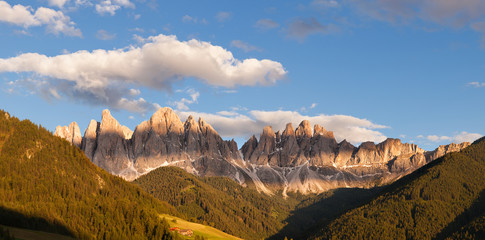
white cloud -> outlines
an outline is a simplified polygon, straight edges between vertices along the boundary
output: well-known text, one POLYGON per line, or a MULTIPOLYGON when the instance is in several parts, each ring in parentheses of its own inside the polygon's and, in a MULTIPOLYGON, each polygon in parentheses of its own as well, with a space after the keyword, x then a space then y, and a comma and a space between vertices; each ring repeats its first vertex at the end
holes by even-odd
POLYGON ((427 135, 429 136, 424 137, 423 135, 419 135, 416 137, 422 139, 426 139, 429 141, 437 143, 438 142, 444 142, 444 141, 457 143, 468 142, 472 142, 483 136, 482 134, 474 133, 470 133, 463 131, 451 137, 447 136, 427 135))
MULTIPOLYGON (((169 104, 173 106, 178 110, 185 111, 189 110, 189 109, 188 105, 191 104, 196 103, 198 98, 200 95, 200 93, 194 89, 191 88, 184 91, 186 93, 190 96, 190 99, 182 98, 181 100, 177 101, 170 102, 169 104)), ((179 92, 183 92, 181 91, 176 91, 179 92)))
POLYGON ((217 112, 218 115, 225 116, 235 116, 239 115, 239 113, 232 111, 221 111, 217 112))
POLYGON ((59 35, 59 33, 63 33, 64 35, 81 37, 82 35, 81 31, 74 27, 75 23, 71 21, 69 17, 64 15, 61 11, 56 11, 50 8, 40 7, 36 10, 29 6, 24 6, 19 4, 12 6, 4 1, 0 1, 0 21, 6 22, 26 28, 34 26, 40 26, 45 25, 47 32, 55 35, 59 35))
MULTIPOLYGON (((56 87, 60 93, 75 100, 92 104, 105 105, 114 108, 134 109, 119 104, 121 100, 129 95, 129 89, 133 86, 142 86, 160 90, 170 90, 173 82, 192 77, 210 85, 226 87, 265 85, 273 84, 285 77, 286 73, 281 63, 265 59, 261 60, 251 59, 238 60, 233 57, 232 53, 219 46, 215 46, 210 43, 196 40, 180 41, 174 36, 159 35, 145 39, 143 46, 130 46, 126 48, 111 50, 78 51, 73 53, 54 56, 48 56, 37 53, 24 53, 12 58, 0 59, 0 72, 33 73, 33 76, 48 82, 49 87, 56 87)), ((150 110, 152 104, 139 100, 135 102, 144 106, 135 112, 150 110)))
POLYGON ((115 38, 116 36, 117 35, 113 33, 113 34, 106 31, 106 30, 101 29, 97 31, 96 37, 101 40, 111 40, 115 38))
POLYGON ((317 103, 312 103, 308 108, 307 110, 307 107, 301 107, 300 110, 302 112, 307 112, 308 109, 312 109, 316 107, 317 105, 317 103))
POLYGON ((267 30, 277 28, 280 26, 278 23, 270 19, 261 19, 256 22, 255 27, 263 30, 267 30))
POLYGON ((140 95, 141 91, 138 89, 129 89, 129 95, 134 96, 140 95))
POLYGON ((468 142, 472 142, 482 137, 483 136, 482 134, 474 133, 469 133, 464 131, 458 134, 453 137, 453 142, 457 143, 468 142))
POLYGON ((100 3, 95 5, 96 12, 101 15, 108 14, 112 15, 110 16, 114 16, 117 10, 121 9, 121 7, 130 8, 135 8, 135 5, 128 0, 102 0, 100 3))
POLYGON ((255 51, 262 51, 261 49, 255 46, 249 44, 249 43, 239 40, 233 40, 230 45, 233 47, 239 48, 240 49, 246 52, 255 51))
POLYGON ((186 111, 177 111, 181 119, 185 119, 190 115, 203 118, 213 126, 222 136, 226 138, 243 136, 247 137, 253 134, 259 136, 263 128, 268 125, 272 126, 275 131, 283 130, 288 122, 292 122, 295 129, 302 120, 308 120, 313 124, 320 124, 328 130, 333 131, 338 142, 344 139, 354 144, 366 141, 380 142, 386 139, 384 135, 375 129, 380 129, 387 128, 386 126, 375 124, 368 120, 344 115, 326 115, 322 114, 314 116, 308 116, 292 111, 265 111, 251 110, 248 115, 241 114, 234 111, 222 111, 216 114, 205 113, 186 111))
POLYGON ((68 2, 70 1, 68 0, 48 0, 49 5, 51 6, 55 6, 59 8, 63 8, 64 5, 68 2))
POLYGON ((218 12, 215 17, 219 22, 223 22, 228 20, 232 17, 232 13, 231 12, 227 12, 221 11, 222 12, 218 12))
POLYGON ((447 141, 451 140, 451 138, 447 136, 440 136, 434 135, 430 135, 425 138, 428 140, 434 142, 447 141))
POLYGON ((485 87, 485 82, 470 82, 466 85, 469 86, 475 87, 477 88, 481 87, 485 87))

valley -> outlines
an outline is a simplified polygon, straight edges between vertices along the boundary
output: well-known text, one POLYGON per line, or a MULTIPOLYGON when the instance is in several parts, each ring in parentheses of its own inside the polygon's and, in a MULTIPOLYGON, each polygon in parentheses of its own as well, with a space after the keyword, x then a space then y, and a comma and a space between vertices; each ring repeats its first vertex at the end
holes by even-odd
MULTIPOLYGON (((21 121, 2 111, 3 118, 0 125, 0 151, 2 182, 0 218, 2 224, 12 227, 43 232, 84 239, 117 239, 129 236, 133 239, 184 239, 182 235, 175 233, 181 229, 189 229, 197 238, 214 239, 333 239, 361 237, 365 239, 382 238, 406 239, 414 235, 417 239, 468 236, 477 239, 483 233, 483 188, 484 164, 483 139, 473 144, 447 145, 430 152, 424 152, 414 145, 404 144, 397 140, 389 139, 373 148, 365 144, 353 150, 351 167, 383 161, 365 157, 371 156, 389 160, 387 170, 397 162, 409 162, 410 167, 393 178, 374 178, 371 184, 360 185, 356 188, 335 186, 326 190, 308 191, 284 188, 257 171, 283 171, 290 177, 296 169, 300 185, 312 186, 311 179, 328 175, 332 170, 322 171, 326 166, 312 166, 307 162, 299 166, 257 165, 246 154, 237 154, 234 142, 222 140, 208 124, 198 120, 206 131, 196 130, 192 137, 195 145, 187 145, 183 149, 197 149, 191 151, 196 161, 173 161, 168 165, 165 152, 139 153, 145 159, 154 159, 153 154, 165 159, 161 166, 140 174, 130 183, 99 168, 80 150, 90 142, 85 138, 71 137, 77 132, 75 123, 65 128, 59 127, 55 135, 27 120, 21 121), (376 221, 386 221, 386 232, 377 228, 376 221), (432 224, 423 224, 423 219, 440 219, 432 224), (421 227, 412 231, 408 227, 412 221, 421 227), (345 229, 358 224, 364 228, 345 229), (208 150, 218 146, 217 154, 208 150), (403 213, 395 213, 396 209, 401 209, 403 213), (438 214, 438 210, 450 209, 438 214)), ((100 167, 117 166, 118 156, 130 157, 132 140, 121 134, 119 126, 105 111, 103 115, 104 123, 97 124, 96 136, 91 145, 100 167), (101 126, 106 127, 106 117, 116 127, 106 132, 101 126), (110 147, 127 151, 129 155, 120 155, 110 147)), ((241 152, 258 152, 261 141, 267 145, 268 128, 257 143, 251 140, 241 148, 241 152)), ((153 135, 152 129, 141 132, 148 138, 163 140, 165 135, 153 135)), ((350 167, 333 167, 333 172, 350 167)), ((185 150, 178 153, 193 158, 185 150)), ((169 146, 170 141, 162 142, 160 146, 169 146)), ((180 137, 168 131, 167 136, 180 137)), ((274 155, 268 154, 265 159, 272 159, 274 155)), ((167 118, 162 118, 157 122, 167 122, 167 118)), ((265 149, 257 156, 264 156, 265 149)), ((273 139, 275 144, 283 142, 273 139)), ((315 137, 308 137, 311 143, 315 137)), ((131 165, 130 170, 137 170, 131 165)))

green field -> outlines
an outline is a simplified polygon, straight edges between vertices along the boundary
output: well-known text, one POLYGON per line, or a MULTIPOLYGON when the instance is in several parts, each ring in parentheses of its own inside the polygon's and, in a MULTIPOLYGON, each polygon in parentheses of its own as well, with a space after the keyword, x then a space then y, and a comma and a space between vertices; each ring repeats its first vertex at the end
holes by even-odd
MULTIPOLYGON (((191 222, 175 217, 165 214, 160 214, 161 217, 166 219, 170 226, 171 227, 177 227, 181 229, 191 229, 195 235, 203 236, 209 240, 229 240, 233 239, 238 240, 242 239, 233 236, 211 227, 196 223, 191 222)), ((194 239, 192 238, 187 237, 187 239, 194 239)))

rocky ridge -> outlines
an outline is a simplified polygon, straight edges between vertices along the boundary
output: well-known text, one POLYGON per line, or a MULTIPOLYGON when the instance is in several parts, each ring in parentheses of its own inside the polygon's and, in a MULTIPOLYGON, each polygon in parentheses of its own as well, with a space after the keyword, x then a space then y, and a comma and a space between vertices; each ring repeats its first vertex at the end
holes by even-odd
POLYGON ((312 128, 309 121, 303 120, 295 130, 290 122, 283 132, 276 132, 269 126, 265 127, 259 139, 253 136, 238 150, 236 142, 223 140, 211 125, 200 118, 196 121, 191 115, 183 123, 171 108, 160 108, 150 119, 139 124, 133 132, 125 126, 121 126, 108 110, 103 110, 101 122, 91 121, 81 141, 79 128, 75 122, 66 127, 57 127, 55 135, 62 137, 81 148, 94 163, 112 173, 128 180, 132 180, 158 167, 171 165, 180 167, 191 173, 201 176, 227 176, 244 185, 253 185, 260 191, 270 194, 280 191, 285 195, 287 191, 298 191, 305 194, 311 192, 319 193, 330 189, 342 187, 370 187, 392 182, 433 160, 449 152, 459 151, 471 143, 453 144, 442 146, 433 151, 426 152, 414 144, 403 143, 398 139, 388 139, 381 143, 365 142, 356 147, 345 140, 338 143, 332 132, 317 124, 312 128))

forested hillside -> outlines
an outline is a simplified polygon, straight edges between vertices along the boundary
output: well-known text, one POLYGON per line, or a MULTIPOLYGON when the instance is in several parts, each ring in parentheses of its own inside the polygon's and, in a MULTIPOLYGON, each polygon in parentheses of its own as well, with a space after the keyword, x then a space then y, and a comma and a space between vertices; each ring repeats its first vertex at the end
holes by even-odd
POLYGON ((215 227, 228 233, 247 239, 261 239, 275 233, 283 227, 283 220, 289 214, 291 201, 286 202, 280 197, 272 197, 262 194, 251 188, 246 188, 241 186, 236 182, 224 177, 211 177, 201 178, 188 173, 180 168, 172 167, 161 167, 135 180, 134 183, 137 184, 146 191, 154 196, 175 206, 180 213, 184 215, 188 219, 215 227))
POLYGON ((177 211, 169 205, 154 198, 136 186, 110 174, 91 163, 79 148, 71 146, 67 141, 54 136, 44 128, 36 125, 27 120, 20 121, 14 117, 10 117, 5 111, 0 111, 0 224, 18 227, 58 233, 81 239, 172 239, 176 238, 169 233, 166 222, 159 217, 159 213, 166 213, 173 214, 177 211))
POLYGON ((318 239, 458 239, 485 239, 485 222, 484 218, 485 208, 485 137, 460 152, 448 154, 389 186, 385 191, 369 203, 350 211, 336 219, 321 229, 313 238, 318 239))

